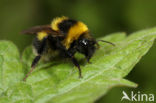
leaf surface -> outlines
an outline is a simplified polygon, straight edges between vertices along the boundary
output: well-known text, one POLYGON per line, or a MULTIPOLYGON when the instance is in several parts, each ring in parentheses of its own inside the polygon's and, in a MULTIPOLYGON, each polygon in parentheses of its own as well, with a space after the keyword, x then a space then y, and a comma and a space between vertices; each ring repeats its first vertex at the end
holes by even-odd
POLYGON ((9 102, 14 103, 21 103, 19 102, 28 103, 74 103, 92 103, 105 94, 113 87, 118 86, 123 86, 136 87, 136 84, 125 79, 124 78, 133 68, 139 61, 143 55, 145 55, 152 45, 156 36, 156 27, 151 29, 145 30, 134 33, 127 37, 124 33, 115 33, 99 39, 105 40, 113 42, 116 46, 114 47, 108 44, 99 42, 101 47, 97 50, 95 54, 91 60, 92 64, 88 64, 83 58, 83 56, 78 54, 76 55, 78 59, 82 69, 82 73, 83 77, 82 79, 78 78, 78 71, 76 67, 74 67, 70 60, 59 58, 53 60, 49 62, 45 62, 41 61, 31 75, 28 77, 26 82, 22 82, 23 74, 27 73, 30 69, 31 62, 35 56, 33 55, 31 46, 25 49, 22 55, 22 63, 19 58, 19 54, 16 47, 12 43, 4 41, 0 41, 0 78, 1 82, 0 87, 0 94, 1 92, 0 102, 9 103, 9 102), (10 66, 4 66, 6 65, 12 65, 10 66), (23 66, 23 70, 21 69, 23 66))

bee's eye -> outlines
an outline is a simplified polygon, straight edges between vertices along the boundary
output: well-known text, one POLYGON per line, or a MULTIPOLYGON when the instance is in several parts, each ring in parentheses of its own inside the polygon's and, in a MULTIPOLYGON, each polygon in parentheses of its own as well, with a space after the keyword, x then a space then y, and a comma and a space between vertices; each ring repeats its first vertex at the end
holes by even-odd
POLYGON ((83 39, 82 42, 82 44, 86 46, 88 44, 87 40, 83 39))
POLYGON ((83 46, 87 46, 88 45, 88 41, 85 39, 81 39, 79 42, 80 45, 83 46))

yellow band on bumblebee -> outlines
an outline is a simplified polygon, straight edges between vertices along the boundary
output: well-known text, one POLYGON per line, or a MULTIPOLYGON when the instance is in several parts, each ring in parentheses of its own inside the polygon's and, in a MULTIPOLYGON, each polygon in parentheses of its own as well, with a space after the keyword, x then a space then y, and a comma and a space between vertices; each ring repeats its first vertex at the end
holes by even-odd
POLYGON ((37 36, 38 40, 42 40, 49 35, 45 32, 38 32, 37 36))
POLYGON ((59 30, 58 25, 58 24, 67 19, 69 18, 64 16, 63 16, 61 17, 57 17, 52 20, 51 24, 51 28, 56 31, 58 31, 59 30))
POLYGON ((70 45, 73 41, 78 39, 83 33, 88 32, 88 27, 83 23, 79 21, 76 23, 76 24, 71 27, 70 28, 68 32, 67 36, 63 42, 64 46, 68 49, 70 46, 70 45))

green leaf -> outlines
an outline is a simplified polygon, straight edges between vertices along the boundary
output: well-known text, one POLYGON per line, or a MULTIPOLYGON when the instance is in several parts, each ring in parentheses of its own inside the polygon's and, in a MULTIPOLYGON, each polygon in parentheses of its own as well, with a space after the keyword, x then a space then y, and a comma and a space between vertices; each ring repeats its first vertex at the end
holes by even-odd
POLYGON ((19 54, 17 50, 13 44, 9 42, 3 42, 5 41, 0 42, 0 58, 0 68, 1 72, 0 76, 0 80, 3 80, 4 75, 2 75, 2 71, 6 71, 6 75, 9 73, 13 73, 8 76, 7 75, 8 81, 4 80, 1 84, 0 89, 1 92, 0 103, 18 103, 22 102, 27 103, 71 103, 91 103, 95 101, 100 97, 107 93, 111 88, 117 86, 121 86, 136 87, 136 84, 125 79, 124 78, 132 69, 135 65, 141 59, 143 55, 145 55, 152 45, 156 36, 156 28, 150 29, 134 33, 127 37, 124 33, 115 33, 99 39, 107 40, 112 42, 117 45, 114 47, 108 44, 100 43, 101 48, 97 50, 95 54, 91 60, 92 64, 87 64, 85 60, 82 60, 83 56, 78 54, 76 55, 81 65, 83 78, 82 79, 78 78, 78 71, 76 67, 74 67, 70 60, 59 58, 52 60, 54 61, 46 62, 41 61, 31 75, 28 77, 26 82, 22 82, 23 74, 24 73, 26 74, 30 70, 30 66, 34 57, 31 47, 26 48, 23 53, 22 56, 23 72, 21 69, 22 65, 19 59, 19 54), (15 66, 15 63, 10 62, 13 61, 17 61, 17 67, 19 68, 11 69, 14 67, 10 67, 8 72, 6 66, 4 69, 4 65, 11 65, 15 66), (4 51, 6 47, 10 48, 11 53, 8 50, 4 51), (6 88, 2 85, 7 84, 6 88), (10 57, 12 53, 16 53, 15 54, 10 57), (12 85, 8 84, 13 81, 12 85), (10 60, 9 63, 5 60, 10 60), (13 74, 15 76, 9 76, 13 74), (2 45, 5 44, 5 46, 2 45))
POLYGON ((22 63, 20 61, 20 56, 16 46, 12 43, 7 41, 0 41, 0 93, 1 93, 8 89, 8 87, 9 87, 17 83, 22 80, 22 79, 24 75, 22 67, 22 63))
POLYGON ((11 87, 6 91, 5 96, 2 96, 0 99, 0 103, 34 103, 32 102, 33 100, 32 91, 31 86, 25 83, 19 82, 21 83, 18 83, 15 85, 11 87))

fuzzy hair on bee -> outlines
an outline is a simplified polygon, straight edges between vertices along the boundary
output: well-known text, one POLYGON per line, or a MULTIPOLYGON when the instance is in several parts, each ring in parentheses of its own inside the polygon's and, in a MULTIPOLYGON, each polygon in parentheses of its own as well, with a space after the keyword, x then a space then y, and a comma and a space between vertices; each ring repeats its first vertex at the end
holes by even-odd
MULTIPOLYGON (((33 47, 36 54, 36 56, 33 61, 31 66, 31 70, 27 73, 24 79, 25 80, 31 73, 35 68, 37 64, 41 58, 42 57, 46 55, 50 58, 50 54, 53 58, 56 54, 62 57, 71 59, 72 63, 78 68, 79 72, 79 77, 81 78, 82 76, 81 69, 79 64, 77 60, 74 55, 78 52, 84 55, 88 63, 93 55, 99 46, 97 40, 94 39, 91 34, 87 26, 83 22, 71 19, 67 18, 69 17, 61 16, 63 17, 57 17, 53 19, 50 25, 48 25, 36 26, 29 29, 23 31, 22 34, 32 34, 36 35, 36 36, 33 41, 33 47)), ((100 41, 108 43, 114 45, 113 43, 106 41, 102 40, 98 40, 100 41)))

